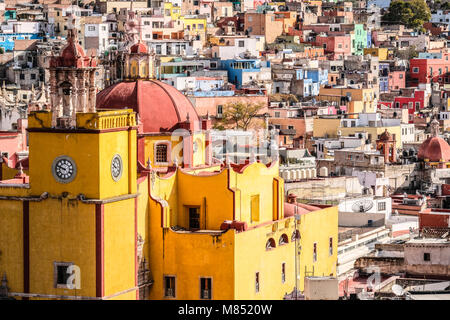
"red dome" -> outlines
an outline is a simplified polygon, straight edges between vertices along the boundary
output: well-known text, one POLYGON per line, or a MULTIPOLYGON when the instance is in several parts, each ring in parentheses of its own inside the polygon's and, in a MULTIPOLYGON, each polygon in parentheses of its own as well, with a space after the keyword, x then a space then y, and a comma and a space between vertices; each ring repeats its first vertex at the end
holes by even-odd
POLYGON ((431 161, 439 162, 442 158, 445 161, 450 161, 450 146, 445 140, 441 138, 436 136, 437 137, 431 137, 424 141, 419 149, 418 154, 418 159, 428 159, 431 161))
POLYGON ((146 45, 144 43, 140 42, 139 42, 130 47, 130 52, 133 53, 147 53, 148 50, 146 45))
POLYGON ((178 123, 186 121, 189 113, 189 119, 191 122, 200 121, 195 109, 189 100, 179 91, 170 85, 154 80, 139 80, 132 82, 121 82, 113 85, 103 90, 97 94, 96 104, 98 109, 118 109, 131 108, 139 114, 139 118, 143 125, 143 132, 148 133, 167 132, 175 129, 178 123))

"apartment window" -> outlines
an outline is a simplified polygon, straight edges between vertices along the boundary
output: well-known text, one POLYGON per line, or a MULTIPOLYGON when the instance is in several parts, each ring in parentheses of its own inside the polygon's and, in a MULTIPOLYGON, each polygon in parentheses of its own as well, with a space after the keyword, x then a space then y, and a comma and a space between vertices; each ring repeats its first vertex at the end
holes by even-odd
POLYGON ((106 26, 102 26, 102 31, 106 31, 106 26))
POLYGON ((280 112, 275 112, 275 117, 278 118, 280 117, 280 112))
POLYGON ((409 109, 413 109, 413 102, 409 102, 408 105, 409 109))
POLYGON ((314 243, 313 248, 313 262, 316 262, 317 260, 317 243, 314 243))
POLYGON ((288 236, 286 234, 282 234, 280 237, 279 241, 279 245, 283 245, 288 244, 289 240, 288 242, 288 236))
POLYGON ((333 255, 333 239, 331 236, 329 239, 329 254, 330 256, 333 255))
POLYGON ((68 281, 71 274, 67 272, 69 267, 70 266, 74 264, 70 262, 69 263, 63 262, 55 262, 54 265, 54 287, 57 288, 68 288, 68 281))
POLYGON ((239 47, 244 47, 245 44, 243 40, 240 40, 238 43, 239 47))
POLYGON ((420 102, 415 102, 415 106, 416 110, 419 110, 420 108, 420 102))
POLYGON ((356 125, 356 121, 351 121, 351 127, 355 127, 356 125))
POLYGON ((413 69, 413 73, 419 73, 419 68, 418 67, 414 67, 413 69))
POLYGON ((403 79, 403 74, 399 74, 399 79, 403 79))
POLYGON ((175 276, 164 276, 164 290, 165 298, 175 298, 176 296, 176 280, 175 276))
POLYGON ((260 290, 260 276, 259 272, 256 272, 255 277, 255 290, 257 294, 260 290))
POLYGON ((200 229, 200 207, 190 207, 188 208, 189 220, 189 229, 193 230, 197 230, 200 229))
POLYGON ((223 113, 223 105, 218 105, 217 108, 217 115, 222 115, 223 113))
POLYGON ((150 25, 150 21, 144 21, 144 25, 150 25))
POLYGON ((211 300, 212 296, 212 279, 208 277, 209 278, 200 278, 200 299, 204 299, 211 300))
POLYGON ((378 205, 378 211, 385 211, 386 209, 386 202, 379 202, 378 205))
POLYGON ((289 130, 293 130, 294 128, 294 126, 289 125, 288 128, 289 130))
POLYGON ((275 248, 276 247, 275 240, 272 238, 271 238, 267 240, 266 245, 266 250, 270 250, 275 248))
POLYGON ((156 146, 156 163, 167 163, 168 161, 167 157, 168 153, 168 148, 167 144, 159 144, 157 145, 156 146))
POLYGON ((282 263, 281 278, 282 281, 280 282, 285 283, 286 277, 286 264, 284 263, 282 263))
POLYGON ((431 261, 431 257, 430 253, 424 253, 424 258, 423 256, 424 261, 431 261))
POLYGON ((95 31, 95 26, 88 26, 88 31, 95 31))
POLYGON ((20 80, 25 80, 25 75, 21 73, 20 76, 20 80))

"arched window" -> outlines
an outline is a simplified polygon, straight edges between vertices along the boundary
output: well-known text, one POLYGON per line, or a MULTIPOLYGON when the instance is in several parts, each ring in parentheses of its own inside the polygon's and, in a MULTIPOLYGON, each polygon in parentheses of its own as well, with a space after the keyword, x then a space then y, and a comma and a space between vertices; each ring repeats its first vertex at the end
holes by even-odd
POLYGON ((158 163, 167 163, 168 155, 168 148, 167 144, 157 144, 155 150, 155 162, 158 163))
POLYGON ((286 234, 282 234, 280 237, 279 241, 279 245, 281 245, 288 244, 289 240, 288 241, 288 236, 286 234))
POLYGON ((272 238, 271 238, 267 240, 266 245, 266 250, 274 249, 276 246, 275 240, 272 238))
POLYGON ((295 230, 292 235, 291 237, 291 241, 294 241, 300 239, 300 234, 298 230, 295 230))

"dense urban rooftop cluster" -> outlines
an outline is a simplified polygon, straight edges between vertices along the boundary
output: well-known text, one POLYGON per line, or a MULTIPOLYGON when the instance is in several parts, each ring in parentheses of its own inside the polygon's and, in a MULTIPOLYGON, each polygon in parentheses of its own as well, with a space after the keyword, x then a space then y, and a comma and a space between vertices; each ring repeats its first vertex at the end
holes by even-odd
MULTIPOLYGON (((71 188, 70 173, 85 177, 80 163, 97 152, 100 166, 111 167, 113 180, 119 182, 123 163, 127 162, 129 184, 126 195, 115 195, 120 202, 131 197, 136 213, 133 252, 136 294, 110 287, 97 279, 93 287, 98 299, 122 294, 121 298, 253 299, 450 299, 450 5, 445 1, 405 0, 301 1, 271 2, 255 0, 154 0, 142 1, 0 0, 0 15, 0 223, 7 218, 1 212, 11 202, 24 200, 24 217, 33 200, 42 204, 74 194, 73 201, 95 204, 96 231, 114 191, 114 182, 102 180, 106 176, 98 173, 99 194, 71 188), (53 138, 60 133, 114 132, 125 126, 136 135, 128 139, 127 156, 109 163, 101 148, 74 161, 64 158, 70 172, 54 178, 68 190, 44 182, 52 173, 31 168, 60 140, 53 138), (234 293, 223 290, 230 259, 250 273, 233 270, 234 293), (201 285, 184 280, 185 272, 167 269, 166 264, 186 265, 201 285), (170 153, 178 147, 172 135, 183 129, 183 154, 178 161, 170 153), (249 269, 243 253, 253 251, 255 245, 264 249, 254 249, 254 260, 262 263, 249 269), (269 274, 269 264, 287 260, 279 265, 281 275, 269 274), (236 248, 232 259, 223 247, 229 242, 236 248), (298 254, 286 253, 292 244, 298 247, 298 254), (159 246, 159 241, 167 242, 173 252, 159 246), (191 258, 199 265, 190 269, 191 258), (211 212, 220 207, 228 213, 211 212), (139 198, 136 188, 148 198, 139 198), (224 274, 212 274, 223 267, 224 274), (225 238, 233 230, 234 238, 225 238)), ((18 276, 7 265, 18 258, 1 244, 15 240, 0 231, 0 251, 12 256, 0 262, 0 297, 74 298, 72 294, 62 294, 61 269, 71 264, 56 262, 50 291, 35 283, 29 267, 18 276)), ((96 251, 97 277, 127 270, 111 271, 96 251)), ((24 236, 24 252, 33 253, 33 237, 24 236)), ((80 139, 73 140, 73 150, 83 155, 80 139)), ((70 153, 69 140, 61 152, 70 153)))

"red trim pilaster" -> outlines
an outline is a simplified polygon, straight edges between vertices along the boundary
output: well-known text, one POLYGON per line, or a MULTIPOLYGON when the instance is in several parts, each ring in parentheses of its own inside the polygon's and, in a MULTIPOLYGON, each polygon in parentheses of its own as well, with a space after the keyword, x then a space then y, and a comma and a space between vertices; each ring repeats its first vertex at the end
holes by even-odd
POLYGON ((96 220, 96 297, 102 297, 105 295, 104 286, 104 204, 96 204, 95 210, 96 220))

